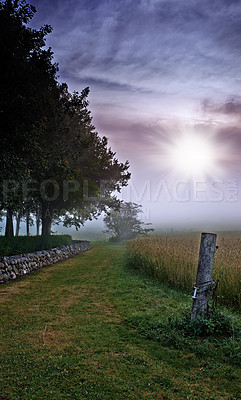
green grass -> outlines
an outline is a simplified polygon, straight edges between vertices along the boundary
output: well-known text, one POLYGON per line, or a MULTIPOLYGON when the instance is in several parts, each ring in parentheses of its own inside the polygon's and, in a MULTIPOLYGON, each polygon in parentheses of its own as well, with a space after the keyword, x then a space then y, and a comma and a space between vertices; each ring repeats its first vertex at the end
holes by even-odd
POLYGON ((8 237, 0 236, 0 257, 5 256, 16 255, 26 253, 30 253, 41 250, 45 250, 64 245, 68 245, 72 244, 72 237, 69 235, 47 235, 43 236, 30 236, 8 237))
MULTIPOLYGON (((212 400, 240 400, 240 359, 234 355, 240 352, 239 339, 231 335, 230 338, 221 337, 217 339, 185 336, 173 321, 191 307, 191 297, 144 276, 141 272, 127 268, 124 263, 124 247, 119 245, 95 244, 92 250, 66 261, 44 269, 24 279, 0 287, 0 314, 1 318, 0 337, 0 400, 95 399, 112 400, 127 399, 212 400)), ((240 314, 231 314, 233 318, 240 322, 240 314)))

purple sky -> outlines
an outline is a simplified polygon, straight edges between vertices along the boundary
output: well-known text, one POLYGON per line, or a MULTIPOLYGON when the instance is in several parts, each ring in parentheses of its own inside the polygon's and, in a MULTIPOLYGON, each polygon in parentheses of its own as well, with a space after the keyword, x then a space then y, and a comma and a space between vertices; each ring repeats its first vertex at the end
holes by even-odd
MULTIPOLYGON (((38 9, 31 26, 39 27, 47 23, 53 26, 53 31, 46 42, 53 50, 60 69, 60 81, 68 83, 70 90, 80 91, 88 85, 91 89, 90 108, 97 131, 109 138, 109 143, 121 161, 130 160, 132 176, 130 187, 123 192, 123 199, 142 203, 146 220, 162 227, 206 229, 237 228, 241 227, 241 194, 240 190, 241 144, 241 2, 236 0, 184 0, 50 0, 31 0, 38 9), (182 168, 182 158, 177 165, 170 165, 180 143, 201 138, 195 146, 203 153, 206 142, 211 149, 213 159, 204 171, 198 176, 186 176, 182 168)), ((187 153, 193 149, 187 146, 187 153)), ((200 156, 194 152, 193 158, 200 156)))

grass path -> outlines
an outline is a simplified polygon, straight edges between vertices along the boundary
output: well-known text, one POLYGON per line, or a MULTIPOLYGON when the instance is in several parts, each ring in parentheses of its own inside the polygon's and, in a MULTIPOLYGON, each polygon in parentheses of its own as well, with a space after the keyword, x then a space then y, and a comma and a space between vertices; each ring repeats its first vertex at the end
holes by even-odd
POLYGON ((116 245, 111 246, 96 244, 93 249, 74 258, 42 270, 22 280, 0 287, 0 316, 1 320, 0 335, 0 400, 19 400, 99 399, 108 400, 130 399, 209 400, 240 400, 240 370, 233 365, 204 356, 198 356, 188 351, 173 349, 142 337, 126 321, 137 313, 155 312, 161 315, 167 315, 190 301, 190 297, 156 283, 136 272, 127 270, 123 265, 122 259, 124 248, 116 245))

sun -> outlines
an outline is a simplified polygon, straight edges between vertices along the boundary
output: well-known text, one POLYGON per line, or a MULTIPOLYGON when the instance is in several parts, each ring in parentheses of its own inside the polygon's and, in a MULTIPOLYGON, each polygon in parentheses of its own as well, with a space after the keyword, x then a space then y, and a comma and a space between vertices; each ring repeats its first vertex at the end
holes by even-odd
POLYGON ((212 174, 216 167, 216 160, 215 147, 211 140, 204 136, 195 134, 187 133, 189 134, 184 134, 180 137, 176 137, 174 142, 170 145, 168 147, 166 156, 168 160, 169 168, 170 169, 177 174, 187 177, 195 177, 204 178, 204 177, 212 174))

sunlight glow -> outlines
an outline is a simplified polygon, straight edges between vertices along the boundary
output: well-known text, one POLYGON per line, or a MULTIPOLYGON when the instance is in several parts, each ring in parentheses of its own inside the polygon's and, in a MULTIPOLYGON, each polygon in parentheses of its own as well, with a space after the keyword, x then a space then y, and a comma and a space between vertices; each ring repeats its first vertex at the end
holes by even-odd
POLYGON ((175 139, 172 144, 168 146, 166 155, 168 162, 170 170, 174 173, 187 177, 196 177, 203 178, 206 176, 211 175, 215 171, 217 167, 216 162, 215 146, 211 139, 206 137, 206 136, 188 133, 187 133, 175 139))

